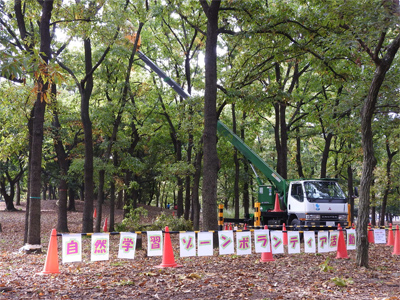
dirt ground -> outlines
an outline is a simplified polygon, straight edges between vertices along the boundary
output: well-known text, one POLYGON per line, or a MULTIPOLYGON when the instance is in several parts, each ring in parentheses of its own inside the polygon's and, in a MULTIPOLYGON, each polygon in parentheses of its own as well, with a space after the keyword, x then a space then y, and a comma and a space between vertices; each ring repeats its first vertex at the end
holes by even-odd
MULTIPOLYGON (((43 254, 27 254, 18 251, 23 245, 24 220, 25 216, 24 207, 16 207, 22 211, 12 212, 4 212, 4 202, 0 202, 0 221, 2 228, 0 235, 0 299, 205 299, 359 299, 400 299, 400 256, 392 255, 393 247, 384 245, 370 245, 369 256, 370 268, 358 268, 355 264, 355 251, 348 251, 350 259, 336 259, 336 253, 309 254, 303 253, 274 255, 274 261, 260 263, 260 254, 243 255, 219 255, 216 249, 213 256, 180 258, 179 253, 177 236, 171 236, 176 262, 183 266, 179 268, 156 268, 162 261, 162 257, 148 257, 145 249, 136 251, 135 260, 125 260, 117 258, 119 235, 110 235, 110 261, 90 262, 90 238, 83 238, 83 262, 61 264, 61 238, 58 238, 59 274, 37 275, 44 267, 51 230, 56 227, 57 219, 56 202, 51 200, 42 201, 42 212, 41 223, 43 254)), ((68 225, 71 233, 80 233, 82 216, 82 203, 77 202, 78 211, 68 213, 68 225)), ((146 223, 150 222, 159 212, 160 208, 151 208, 146 223)), ((116 211, 116 222, 122 221, 122 210, 116 211)), ((104 207, 104 214, 108 214, 108 207, 104 207)))

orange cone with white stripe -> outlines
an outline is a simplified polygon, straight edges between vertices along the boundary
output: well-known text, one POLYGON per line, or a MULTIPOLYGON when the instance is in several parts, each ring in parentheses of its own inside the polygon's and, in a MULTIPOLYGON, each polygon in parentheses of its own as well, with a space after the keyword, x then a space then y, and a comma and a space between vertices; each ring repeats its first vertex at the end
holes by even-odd
MULTIPOLYGON (((268 241, 270 250, 269 252, 263 252, 261 255, 260 263, 261 262, 275 261, 274 260, 272 253, 271 243, 272 242, 268 241)), ((268 226, 266 225, 265 224, 264 229, 268 229, 268 226)), ((268 238, 269 240, 269 237, 268 238)))
POLYGON ((108 232, 108 220, 106 216, 105 221, 103 227, 103 232, 108 232))
POLYGON ((396 225, 396 230, 395 228, 396 234, 395 232, 394 249, 392 255, 400 255, 400 236, 399 225, 396 225))
POLYGON ((281 210, 280 206, 279 195, 280 194, 276 193, 275 201, 274 210, 271 211, 274 212, 283 212, 283 210, 281 210))
POLYGON ((372 228, 371 227, 371 223, 369 223, 368 228, 368 242, 370 243, 374 243, 374 233, 372 228))
POLYGON ((283 243, 284 245, 288 245, 288 239, 286 227, 284 222, 282 228, 283 236, 283 243))
POLYGON ((388 237, 387 244, 385 245, 390 246, 394 246, 394 236, 392 226, 392 224, 390 223, 388 231, 388 237))
POLYGON ((58 256, 57 235, 56 229, 52 229, 51 235, 47 252, 46 261, 43 269, 40 273, 36 273, 39 275, 60 273, 59 270, 58 256))
POLYGON ((339 234, 337 250, 337 254, 336 258, 342 258, 347 259, 349 258, 347 252, 346 243, 345 243, 343 230, 340 224, 338 224, 338 228, 339 234))
POLYGON ((182 267, 182 265, 179 265, 175 262, 173 250, 170 238, 170 235, 168 226, 166 226, 165 229, 164 242, 163 253, 162 264, 155 267, 159 268, 176 267, 182 267))

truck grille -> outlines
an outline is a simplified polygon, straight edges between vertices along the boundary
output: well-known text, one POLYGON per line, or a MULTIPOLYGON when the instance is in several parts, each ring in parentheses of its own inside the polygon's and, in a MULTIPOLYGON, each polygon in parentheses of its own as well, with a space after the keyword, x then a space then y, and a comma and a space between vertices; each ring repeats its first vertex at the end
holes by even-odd
POLYGON ((321 215, 321 220, 337 220, 338 218, 338 216, 336 215, 321 215))

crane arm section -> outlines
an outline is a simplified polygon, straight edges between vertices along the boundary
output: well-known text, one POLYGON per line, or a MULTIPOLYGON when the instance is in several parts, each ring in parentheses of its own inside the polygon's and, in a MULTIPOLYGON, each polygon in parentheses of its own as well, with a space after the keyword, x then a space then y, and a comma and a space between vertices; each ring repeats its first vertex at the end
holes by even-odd
POLYGON ((190 97, 190 95, 183 90, 173 79, 169 77, 156 65, 144 54, 140 51, 137 51, 138 54, 140 59, 148 66, 161 78, 169 85, 172 87, 175 92, 176 92, 185 99, 186 99, 190 97))
POLYGON ((227 138, 232 145, 239 151, 258 169, 262 172, 275 187, 279 193, 283 194, 286 192, 287 184, 285 179, 284 179, 277 173, 256 153, 249 147, 234 133, 223 123, 220 121, 218 121, 217 126, 218 132, 227 138))

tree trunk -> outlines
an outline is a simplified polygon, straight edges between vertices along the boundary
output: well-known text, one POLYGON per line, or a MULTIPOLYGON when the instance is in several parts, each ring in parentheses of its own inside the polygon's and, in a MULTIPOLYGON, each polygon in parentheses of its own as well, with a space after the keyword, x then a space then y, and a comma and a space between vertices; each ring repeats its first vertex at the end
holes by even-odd
POLYGON ((388 158, 388 160, 386 164, 386 174, 387 180, 385 189, 382 201, 380 216, 380 226, 385 226, 385 219, 386 209, 388 197, 391 187, 391 167, 393 159, 393 158, 397 153, 398 151, 391 152, 389 142, 390 141, 386 140, 386 150, 388 158))
POLYGON ((7 176, 3 175, 3 176, 0 181, 0 187, 1 195, 3 196, 6 206, 6 211, 16 211, 16 209, 13 202, 14 196, 14 185, 7 172, 7 176), (7 181, 9 184, 9 189, 10 187, 9 193, 7 193, 7 181), (7 180, 8 177, 8 181, 7 180))
POLYGON ((354 223, 354 199, 355 195, 353 193, 354 188, 353 185, 353 170, 350 163, 349 164, 347 170, 347 174, 348 178, 347 182, 348 186, 348 203, 350 204, 350 208, 348 212, 350 215, 350 225, 354 223))
MULTIPOLYGON (((191 177, 189 174, 185 179, 185 201, 184 218, 189 221, 190 215, 190 211, 194 212, 193 211, 193 207, 190 206, 194 205, 191 202, 192 197, 191 196, 191 177)), ((190 133, 188 139, 189 143, 187 151, 187 163, 190 164, 192 163, 192 159, 193 139, 193 135, 191 134, 190 133)))
POLYGON ((69 232, 68 228, 67 215, 67 196, 68 187, 66 179, 61 178, 60 180, 59 187, 59 191, 58 212, 57 232, 69 232))
POLYGON ((216 109, 217 91, 217 53, 218 21, 218 17, 220 1, 212 1, 209 6, 207 0, 199 0, 207 17, 207 36, 205 56, 205 84, 204 107, 204 120, 203 143, 204 162, 203 175, 203 188, 202 192, 203 204, 203 230, 218 230, 217 215, 217 181, 219 166, 219 162, 216 145, 217 139, 217 113, 216 109))
POLYGON ((69 197, 68 211, 76 211, 75 202, 75 190, 73 188, 69 188, 69 189, 68 193, 69 197))
MULTIPOLYGON (((363 146, 364 156, 362 170, 362 175, 360 183, 360 193, 358 217, 357 228, 356 226, 357 234, 357 249, 356 262, 358 266, 368 267, 368 249, 369 245, 368 240, 368 228, 370 208, 370 187, 373 180, 373 170, 376 164, 376 160, 373 151, 372 138, 371 121, 367 121, 367 116, 362 116, 362 122, 361 122, 363 146)), ((366 104, 364 104, 365 108, 361 114, 366 114, 366 104)))
POLYGON ((15 200, 16 205, 20 205, 21 196, 21 192, 20 181, 19 179, 16 183, 16 202, 15 200))
POLYGON ((327 178, 327 164, 329 156, 330 151, 330 147, 333 136, 333 134, 332 133, 328 133, 325 138, 325 142, 324 149, 322 154, 321 165, 321 171, 320 178, 327 178))
MULTIPOLYGON (((30 187, 31 175, 29 169, 28 170, 28 186, 26 204, 25 221, 24 240, 24 244, 28 243, 27 242, 28 236, 29 221, 30 201, 29 194, 30 196, 30 187)), ((29 132, 29 149, 33 148, 32 147, 33 126, 34 107, 31 111, 30 119, 28 120, 28 124, 27 124, 29 132)), ((28 159, 28 164, 30 167, 31 163, 32 154, 29 150, 28 159)))
POLYGON ((57 93, 56 85, 53 84, 51 88, 52 88, 52 94, 54 98, 53 110, 53 135, 54 145, 57 156, 57 160, 60 170, 59 194, 58 209, 58 215, 57 232, 69 232, 68 228, 67 215, 67 208, 68 196, 67 191, 68 187, 66 179, 68 172, 69 163, 67 159, 67 155, 64 148, 60 134, 61 125, 59 121, 57 108, 55 106, 56 95, 57 93))
MULTIPOLYGON (((30 203, 28 221, 28 236, 27 243, 33 245, 40 245, 41 241, 40 234, 41 199, 41 167, 42 157, 43 127, 46 102, 42 99, 43 95, 39 93, 36 100, 33 124, 33 136, 31 152, 32 154, 32 159, 30 167, 31 178, 30 187, 30 203)), ((43 93, 47 93, 47 84, 44 84, 40 79, 38 84, 43 86, 43 93)))
POLYGON ((183 178, 180 176, 178 176, 177 181, 178 192, 177 195, 177 216, 179 217, 183 215, 183 198, 184 182, 183 178))
MULTIPOLYGON (((43 81, 43 77, 40 77, 37 82, 38 92, 34 109, 32 145, 31 151, 30 178, 30 200, 28 220, 27 243, 33 245, 40 245, 41 241, 41 226, 40 222, 41 210, 40 192, 41 186, 41 169, 42 155, 43 129, 44 117, 46 105, 45 96, 49 91, 49 83, 43 81)), ((40 23, 40 50, 42 62, 45 68, 51 56, 50 46, 51 42, 50 29, 50 21, 53 8, 53 1, 43 1, 39 3, 42 5, 42 13, 40 23)), ((49 74, 41 74, 46 78, 49 74)))
POLYGON ((376 164, 376 159, 374 155, 372 125, 372 119, 374 114, 379 91, 386 74, 389 69, 398 50, 400 45, 400 35, 398 35, 387 48, 387 51, 383 59, 376 62, 377 66, 370 87, 368 94, 363 104, 361 111, 361 130, 363 154, 363 159, 362 172, 360 184, 360 191, 359 208, 357 230, 357 242, 356 265, 361 266, 368 267, 368 226, 370 199, 370 187, 373 180, 373 171, 376 164))
MULTIPOLYGON (((372 226, 376 226, 376 207, 377 206, 373 205, 371 207, 371 222, 370 222, 372 226)), ((376 201, 375 200, 375 195, 373 194, 372 200, 373 200, 372 202, 376 201)))
POLYGON ((130 190, 128 188, 130 184, 132 172, 128 170, 127 169, 125 176, 125 186, 123 203, 124 213, 124 217, 125 219, 128 215, 129 214, 132 203, 131 198, 132 198, 131 194, 132 194, 130 190))
POLYGON ((109 225, 109 231, 112 232, 114 231, 115 221, 115 184, 114 180, 111 181, 110 192, 110 206, 109 225))
POLYGON ((99 179, 98 190, 97 209, 97 216, 95 226, 95 232, 100 232, 102 219, 102 209, 104 201, 104 188, 105 174, 105 170, 103 169, 102 168, 99 172, 99 179))
MULTIPOLYGON (((234 218, 237 219, 239 218, 240 210, 239 187, 239 183, 240 173, 239 175, 240 170, 239 166, 238 152, 236 148, 234 148, 234 153, 233 157, 235 169, 234 188, 234 218)), ((237 134, 236 125, 236 121, 235 104, 232 104, 232 117, 233 131, 236 135, 237 134)))
POLYGON ((46 182, 42 182, 42 198, 43 200, 47 200, 47 184, 46 182))
POLYGON ((52 193, 53 189, 53 187, 50 183, 49 185, 48 192, 48 199, 51 200, 55 198, 52 198, 53 192, 52 193))
POLYGON ((122 190, 118 191, 117 200, 117 207, 118 209, 122 209, 123 208, 123 204, 124 190, 120 189, 122 190))
MULTIPOLYGON (((245 180, 243 186, 243 198, 244 216, 248 216, 249 214, 250 197, 249 190, 251 177, 249 173, 249 165, 247 161, 248 160, 243 160, 243 167, 245 176, 245 180)), ((244 142, 245 140, 245 132, 243 126, 240 131, 241 138, 244 142)), ((242 116, 243 122, 244 122, 247 116, 245 111, 244 113, 243 111, 243 118, 242 116)))
POLYGON ((200 230, 200 212, 201 210, 199 198, 199 193, 201 174, 201 166, 202 158, 203 154, 201 149, 198 150, 200 151, 196 154, 195 163, 195 172, 193 180, 192 192, 193 212, 193 226, 194 230, 200 230))
POLYGON ((287 177, 287 136, 286 125, 285 114, 286 108, 284 104, 278 102, 274 104, 275 112, 275 121, 274 132, 277 157, 277 165, 276 167, 277 173, 281 175, 285 180, 287 177))
POLYGON ((89 38, 84 38, 85 62, 85 69, 87 76, 87 82, 81 82, 81 119, 84 132, 85 148, 84 152, 85 156, 84 167, 84 197, 85 199, 84 204, 82 226, 82 233, 89 233, 93 232, 94 187, 93 176, 93 147, 92 124, 89 112, 90 100, 93 88, 92 56, 91 42, 89 38))
POLYGON ((284 103, 279 103, 280 107, 280 121, 281 143, 281 153, 278 153, 278 156, 281 156, 279 168, 279 172, 278 172, 282 177, 286 179, 287 177, 287 164, 288 144, 287 146, 288 138, 288 130, 286 122, 286 104, 284 103))
POLYGON ((6 207, 6 211, 16 211, 16 209, 13 202, 13 195, 3 194, 2 194, 5 201, 6 207))
POLYGON ((298 126, 296 129, 296 162, 299 178, 305 178, 305 176, 303 170, 301 158, 301 150, 302 152, 301 143, 301 139, 299 135, 300 130, 298 126))
MULTIPOLYGON (((275 119, 274 132, 276 149, 277 157, 277 165, 276 169, 278 174, 280 174, 285 180, 287 177, 287 150, 288 152, 287 143, 287 138, 286 111, 286 104, 278 100, 274 105, 275 115, 275 119)), ((279 63, 275 63, 276 82, 280 85, 282 90, 285 88, 282 86, 281 77, 280 67, 279 63)))

